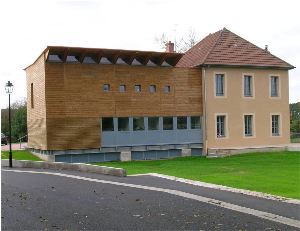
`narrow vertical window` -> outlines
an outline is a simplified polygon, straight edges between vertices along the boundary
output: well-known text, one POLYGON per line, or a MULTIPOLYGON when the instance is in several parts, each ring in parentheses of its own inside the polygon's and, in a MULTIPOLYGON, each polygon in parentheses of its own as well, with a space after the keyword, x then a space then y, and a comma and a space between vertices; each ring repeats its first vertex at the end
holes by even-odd
POLYGON ((163 117, 163 130, 173 130, 173 117, 163 117))
POLYGON ((251 136, 253 136, 253 115, 245 115, 244 118, 244 135, 248 137, 251 136))
POLYGON ((271 76, 271 97, 278 97, 279 95, 279 77, 277 76, 271 76))
POLYGON ((148 117, 148 130, 159 130, 159 117, 148 117))
POLYGON ((244 78, 244 96, 247 97, 252 97, 253 95, 253 82, 252 78, 253 80, 252 76, 248 75, 245 75, 244 78))
POLYGON ((216 95, 217 96, 224 96, 225 92, 224 76, 224 74, 216 74, 215 79, 216 95))
POLYGON ((191 119, 191 129, 201 129, 201 125, 200 118, 199 116, 192 116, 191 119))
POLYGON ((33 83, 31 83, 31 108, 34 108, 34 94, 33 87, 33 83))
POLYGON ((272 115, 272 119, 271 117, 272 121, 271 122, 272 126, 271 124, 272 128, 272 136, 279 136, 280 134, 280 127, 278 126, 280 126, 279 122, 280 124, 279 118, 280 120, 280 116, 278 115, 272 115))
POLYGON ((218 139, 219 138, 225 137, 226 136, 225 129, 226 124, 225 123, 225 116, 223 115, 219 115, 221 116, 217 116, 216 127, 216 131, 218 139))
POLYGON ((187 117, 177 117, 177 129, 187 129, 187 117))

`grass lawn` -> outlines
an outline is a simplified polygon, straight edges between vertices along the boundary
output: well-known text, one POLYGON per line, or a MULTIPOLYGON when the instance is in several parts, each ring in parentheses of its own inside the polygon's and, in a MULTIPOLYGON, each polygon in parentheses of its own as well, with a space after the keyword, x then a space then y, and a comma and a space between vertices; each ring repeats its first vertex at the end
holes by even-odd
POLYGON ((272 153, 257 153, 238 155, 229 157, 221 158, 189 157, 179 158, 169 160, 147 161, 118 162, 96 163, 94 164, 108 166, 125 168, 128 175, 132 174, 147 173, 159 173, 194 180, 218 184, 227 186, 272 194, 292 198, 300 199, 300 152, 274 152, 272 153))
MULTIPOLYGON (((18 160, 25 160, 38 161, 42 161, 41 159, 33 155, 29 152, 25 150, 14 150, 16 151, 12 151, 12 155, 13 159, 18 160)), ((8 159, 9 157, 9 151, 1 151, 1 159, 8 159)))

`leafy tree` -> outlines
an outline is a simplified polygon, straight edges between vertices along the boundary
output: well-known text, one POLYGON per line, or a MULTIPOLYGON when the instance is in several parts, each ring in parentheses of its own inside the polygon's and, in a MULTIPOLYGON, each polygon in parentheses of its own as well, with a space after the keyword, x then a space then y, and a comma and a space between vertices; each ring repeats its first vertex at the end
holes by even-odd
POLYGON ((300 133, 300 102, 297 103, 291 104, 290 103, 291 122, 290 129, 291 127, 291 132, 296 133, 300 133))

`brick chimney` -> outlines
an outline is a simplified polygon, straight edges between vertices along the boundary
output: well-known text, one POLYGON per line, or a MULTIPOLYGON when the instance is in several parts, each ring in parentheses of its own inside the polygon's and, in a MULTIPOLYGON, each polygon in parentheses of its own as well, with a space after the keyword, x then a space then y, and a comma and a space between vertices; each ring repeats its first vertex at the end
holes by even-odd
POLYGON ((174 42, 173 44, 170 40, 167 44, 166 42, 166 52, 170 53, 174 53, 174 42))

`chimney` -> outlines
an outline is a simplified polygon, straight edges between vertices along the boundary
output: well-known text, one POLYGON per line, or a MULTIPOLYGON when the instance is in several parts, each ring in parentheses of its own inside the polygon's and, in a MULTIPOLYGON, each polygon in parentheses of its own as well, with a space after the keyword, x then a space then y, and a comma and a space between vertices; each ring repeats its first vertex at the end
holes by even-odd
POLYGON ((166 52, 170 53, 174 53, 174 42, 173 44, 170 40, 167 44, 166 42, 166 52))
POLYGON ((268 49, 268 45, 265 45, 265 51, 268 52, 269 52, 268 49))

